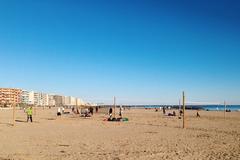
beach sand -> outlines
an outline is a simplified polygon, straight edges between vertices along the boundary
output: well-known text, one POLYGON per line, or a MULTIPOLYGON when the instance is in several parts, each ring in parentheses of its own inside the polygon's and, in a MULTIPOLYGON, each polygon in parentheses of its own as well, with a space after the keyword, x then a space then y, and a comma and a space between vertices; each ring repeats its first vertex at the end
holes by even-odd
POLYGON ((182 129, 182 121, 176 117, 168 117, 163 115, 162 112, 156 112, 153 110, 137 109, 125 110, 123 116, 129 118, 129 122, 113 122, 103 121, 107 116, 104 112, 95 114, 90 118, 84 118, 71 114, 58 117, 56 115, 57 108, 47 109, 38 108, 36 113, 33 117, 34 123, 26 123, 26 116, 23 110, 16 110, 16 121, 15 126, 11 126, 12 120, 12 110, 0 110, 0 160, 6 160, 10 159, 19 160, 58 160, 101 159, 119 160, 128 159, 138 159, 143 160, 148 159, 189 160, 204 160, 208 159, 215 160, 240 160, 240 112, 234 112, 226 113, 226 119, 223 118, 223 112, 205 111, 200 111, 201 118, 195 118, 196 111, 187 111, 186 125, 187 129, 182 129))

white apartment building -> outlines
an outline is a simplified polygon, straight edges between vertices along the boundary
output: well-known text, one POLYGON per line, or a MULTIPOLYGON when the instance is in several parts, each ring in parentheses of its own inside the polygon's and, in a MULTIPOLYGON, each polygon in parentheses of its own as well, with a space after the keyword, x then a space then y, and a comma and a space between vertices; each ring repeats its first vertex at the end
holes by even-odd
POLYGON ((54 98, 54 95, 48 95, 48 105, 51 106, 55 106, 56 104, 56 102, 54 98))
POLYGON ((63 106, 61 105, 70 106, 78 106, 85 105, 85 102, 79 98, 77 98, 70 96, 64 96, 49 94, 44 93, 40 92, 36 92, 32 91, 22 90, 21 97, 21 102, 26 104, 33 105, 33 104, 37 106, 63 106))
POLYGON ((72 106, 77 104, 76 98, 74 97, 70 97, 70 103, 72 106))
POLYGON ((21 102, 25 104, 33 105, 34 103, 34 92, 32 91, 22 90, 21 97, 21 102))
POLYGON ((71 105, 71 97, 70 96, 66 96, 64 97, 65 101, 64 99, 64 105, 69 106, 71 105))
POLYGON ((34 105, 39 106, 42 104, 41 98, 41 94, 36 92, 35 94, 34 92, 34 105))
POLYGON ((64 105, 69 106, 75 106, 76 104, 76 98, 71 96, 65 96, 64 99, 64 105))
POLYGON ((79 105, 77 106, 84 105, 84 103, 80 98, 76 98, 71 96, 65 96, 64 99, 64 105, 69 106, 74 106, 79 105))
POLYGON ((42 106, 48 106, 49 104, 49 98, 48 94, 42 93, 42 106))
POLYGON ((48 106, 49 105, 49 101, 48 94, 42 93, 34 92, 34 105, 41 106, 48 106))
POLYGON ((85 104, 84 101, 79 98, 76 99, 77 103, 76 101, 77 106, 80 106, 85 104))

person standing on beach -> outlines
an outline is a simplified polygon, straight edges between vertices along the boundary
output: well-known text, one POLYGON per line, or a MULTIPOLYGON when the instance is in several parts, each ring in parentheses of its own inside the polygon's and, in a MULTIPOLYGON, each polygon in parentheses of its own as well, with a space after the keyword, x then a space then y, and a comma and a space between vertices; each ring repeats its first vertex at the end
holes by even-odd
POLYGON ((93 109, 94 111, 93 107, 90 107, 89 110, 91 115, 93 115, 93 109))
POLYGON ((32 107, 30 107, 26 110, 27 116, 27 123, 29 120, 29 118, 32 123, 32 114, 33 110, 32 112, 32 107))
POLYGON ((198 111, 197 112, 197 117, 200 117, 200 115, 198 111))
POLYGON ((165 116, 166 112, 165 107, 163 107, 163 113, 165 116))
POLYGON ((112 117, 112 113, 113 111, 111 107, 110 106, 109 113, 110 119, 112 117))
POLYGON ((119 114, 119 115, 122 119, 122 114, 123 110, 121 105, 120 107, 119 114))
POLYGON ((57 112, 57 116, 61 116, 61 109, 62 108, 58 107, 57 112))

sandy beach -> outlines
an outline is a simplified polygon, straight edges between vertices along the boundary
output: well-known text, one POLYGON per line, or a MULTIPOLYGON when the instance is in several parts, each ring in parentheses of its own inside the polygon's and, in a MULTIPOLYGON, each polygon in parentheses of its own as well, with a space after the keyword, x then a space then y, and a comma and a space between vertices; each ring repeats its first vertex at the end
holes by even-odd
POLYGON ((195 118, 196 111, 187 111, 186 129, 182 129, 182 121, 176 117, 171 117, 165 116, 160 112, 155 112, 154 110, 134 109, 124 111, 124 116, 129 118, 129 122, 113 122, 103 121, 108 115, 102 111, 90 118, 84 118, 71 114, 58 117, 56 115, 57 108, 47 109, 38 108, 33 115, 34 123, 26 123, 26 116, 23 110, 17 110, 15 126, 11 126, 12 120, 12 110, 0 110, 0 160, 44 160, 51 160, 104 159, 116 160, 131 159, 138 159, 142 160, 149 159, 168 159, 204 160, 208 159, 215 160, 236 160, 240 159, 240 112, 234 112, 226 113, 226 120, 223 116, 223 112, 205 111, 200 111, 201 118, 195 118))

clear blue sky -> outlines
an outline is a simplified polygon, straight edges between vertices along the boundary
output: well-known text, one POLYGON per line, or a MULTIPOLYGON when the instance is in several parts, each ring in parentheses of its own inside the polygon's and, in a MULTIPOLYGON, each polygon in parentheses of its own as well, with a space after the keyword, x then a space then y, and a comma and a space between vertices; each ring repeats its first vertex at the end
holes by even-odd
POLYGON ((186 92, 188 101, 213 102, 219 102, 225 100, 233 104, 240 104, 240 2, 231 0, 163 0, 86 0, 82 1, 72 0, 0 0, 0 71, 1 75, 0 82, 0 87, 15 87, 33 90, 81 97, 87 101, 111 103, 113 95, 117 96, 118 103, 129 104, 150 104, 177 103, 182 91, 186 92))

